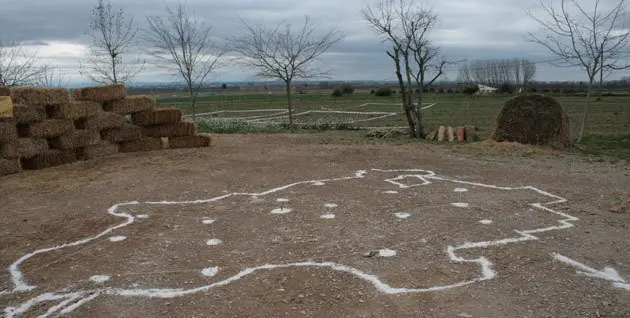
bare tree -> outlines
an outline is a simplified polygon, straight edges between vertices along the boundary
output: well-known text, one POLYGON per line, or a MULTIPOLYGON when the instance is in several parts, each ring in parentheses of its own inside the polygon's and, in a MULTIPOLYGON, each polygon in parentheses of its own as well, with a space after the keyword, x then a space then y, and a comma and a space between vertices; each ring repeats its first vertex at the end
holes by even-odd
POLYGON ((206 80, 218 67, 226 51, 212 40, 210 25, 200 19, 189 16, 184 5, 180 3, 173 9, 167 7, 167 17, 166 21, 156 16, 146 16, 148 27, 145 38, 150 47, 145 51, 162 63, 156 63, 156 65, 165 69, 174 76, 181 76, 184 80, 189 94, 193 120, 196 120, 196 101, 200 90, 206 80))
POLYGON ((68 81, 66 81, 64 76, 59 67, 54 67, 47 65, 45 65, 37 81, 37 85, 47 87, 68 87, 68 81))
POLYGON ((473 81, 471 75, 470 65, 468 63, 464 63, 459 66, 458 73, 457 81, 460 83, 467 84, 471 84, 473 81))
POLYGON ((409 127, 410 136, 414 138, 424 138, 424 130, 422 109, 424 98, 424 90, 444 74, 444 67, 449 63, 447 59, 439 54, 439 49, 428 40, 428 35, 438 21, 438 16, 426 7, 415 5, 412 0, 378 0, 374 8, 368 6, 362 10, 363 17, 371 27, 383 40, 391 45, 391 49, 385 53, 393 60, 396 74, 399 83, 403 104, 409 127), (417 99, 417 104, 413 102, 417 99))
POLYGON ((93 10, 91 18, 90 27, 87 33, 93 40, 87 64, 81 64, 80 70, 80 74, 89 78, 94 82, 106 84, 115 83, 126 83, 141 72, 143 70, 145 62, 138 59, 130 62, 123 60, 123 56, 130 52, 134 46, 134 39, 139 29, 133 27, 133 17, 127 17, 122 7, 115 11, 109 3, 105 4, 102 0, 98 0, 93 10))
POLYGON ((616 4, 606 11, 600 9, 602 0, 594 0, 594 7, 589 11, 577 0, 560 0, 560 8, 556 8, 552 3, 546 3, 541 0, 540 5, 544 17, 531 11, 527 13, 542 26, 546 34, 543 38, 528 32, 528 40, 541 45, 559 58, 559 62, 551 63, 556 66, 580 67, 586 72, 589 79, 586 98, 579 130, 577 142, 581 143, 587 123, 591 93, 597 75, 603 76, 604 71, 620 70, 630 67, 624 54, 630 34, 630 30, 624 25, 626 4, 626 0, 617 0, 616 4))
POLYGON ((6 46, 0 40, 0 86, 9 86, 7 87, 37 84, 38 80, 46 70, 47 65, 38 58, 36 51, 29 51, 20 42, 15 42, 10 45, 6 46))
POLYGON ((293 109, 291 93, 293 80, 300 79, 325 78, 330 76, 330 72, 319 68, 315 65, 318 58, 338 42, 342 41, 345 36, 334 27, 320 35, 316 35, 317 28, 311 24, 310 19, 307 15, 302 25, 294 31, 291 26, 284 21, 270 29, 261 24, 255 25, 241 18, 241 22, 245 27, 245 34, 231 39, 231 50, 242 55, 241 61, 256 72, 255 76, 266 79, 277 79, 284 82, 287 95, 290 127, 293 131, 293 109))
POLYGON ((536 74, 536 64, 526 59, 521 60, 522 78, 522 86, 525 87, 531 83, 534 79, 536 74))

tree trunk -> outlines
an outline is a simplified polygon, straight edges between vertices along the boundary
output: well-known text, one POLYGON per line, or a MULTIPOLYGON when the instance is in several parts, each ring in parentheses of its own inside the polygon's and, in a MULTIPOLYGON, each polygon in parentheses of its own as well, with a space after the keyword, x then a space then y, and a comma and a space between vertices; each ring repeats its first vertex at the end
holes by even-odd
POLYGON ((194 122, 196 122, 196 96, 193 91, 192 83, 189 83, 188 85, 188 89, 190 98, 192 113, 192 117, 194 122))
POLYGON ((423 113, 422 106, 424 102, 424 89, 423 85, 419 85, 418 100, 418 104, 415 109, 416 111, 417 122, 416 123, 416 137, 419 138, 423 138, 425 137, 424 132, 423 117, 423 113))
POLYGON ((394 60, 396 69, 396 73, 402 98, 404 112, 408 121, 409 129, 409 134, 413 139, 414 135, 415 127, 414 122, 412 118, 413 116, 408 106, 408 101, 409 97, 407 94, 402 74, 401 70, 399 50, 394 47, 394 54, 392 55, 388 53, 393 60, 394 60))
POLYGON ((289 119, 289 123, 290 131, 292 132, 294 131, 293 118, 293 109, 292 105, 291 88, 291 81, 286 81, 285 80, 288 103, 289 119))
POLYGON ((410 116, 410 120, 412 123, 410 135, 413 138, 421 138, 420 131, 421 124, 420 123, 421 119, 421 115, 418 111, 417 107, 414 106, 414 90, 411 79, 411 70, 409 64, 409 56, 408 52, 404 54, 405 72, 406 70, 407 91, 408 95, 405 107, 410 110, 408 112, 413 116, 410 116))
POLYGON ((584 134, 585 128, 587 123, 589 107, 591 92, 593 81, 594 80, 590 78, 587 90, 587 95, 585 104, 582 116, 579 132, 577 141, 578 145, 582 141, 584 134))
POLYGON ((115 57, 113 56, 111 56, 112 60, 112 65, 113 77, 114 83, 118 83, 117 76, 116 64, 115 57))

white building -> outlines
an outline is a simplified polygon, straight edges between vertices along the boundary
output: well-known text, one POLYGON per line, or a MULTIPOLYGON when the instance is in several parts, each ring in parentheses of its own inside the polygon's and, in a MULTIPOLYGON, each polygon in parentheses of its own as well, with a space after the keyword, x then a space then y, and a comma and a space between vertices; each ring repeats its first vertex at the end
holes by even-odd
POLYGON ((476 85, 479 87, 479 91, 476 93, 480 95, 485 95, 493 93, 495 93, 499 89, 479 84, 476 85))

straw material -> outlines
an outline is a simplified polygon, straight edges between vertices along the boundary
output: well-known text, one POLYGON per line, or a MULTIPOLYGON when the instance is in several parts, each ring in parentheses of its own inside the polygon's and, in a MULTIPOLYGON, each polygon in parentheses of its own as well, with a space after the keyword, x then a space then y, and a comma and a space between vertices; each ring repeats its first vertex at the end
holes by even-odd
POLYGON ((159 150, 163 149, 163 143, 161 138, 144 138, 139 140, 121 143, 118 151, 125 153, 142 151, 146 151, 159 150))
POLYGON ((195 123, 191 122, 179 122, 181 123, 162 125, 158 125, 147 127, 145 129, 145 135, 149 137, 157 138, 166 137, 178 137, 191 136, 195 135, 196 127, 195 123))
POLYGON ((103 112, 94 117, 89 118, 85 118, 75 121, 76 128, 79 129, 98 130, 102 130, 121 127, 127 123, 124 116, 117 114, 109 112, 103 112))
POLYGON ((73 96, 75 100, 80 101, 108 102, 126 98, 126 87, 122 84, 111 84, 113 85, 108 85, 91 87, 87 87, 78 89, 73 92, 73 96))
POLYGON ((7 159, 15 159, 23 157, 28 158, 38 155, 48 150, 48 141, 44 138, 20 138, 16 140, 8 143, 4 143, 0 144, 0 157, 7 159))
POLYGON ((146 126, 167 124, 171 124, 180 122, 183 114, 180 108, 174 107, 167 108, 162 108, 139 112, 132 114, 132 120, 133 124, 141 126, 146 126))
POLYGON ((11 96, 11 91, 9 87, 0 87, 0 96, 11 96))
POLYGON ((497 127, 491 137, 494 141, 502 142, 504 141, 535 145, 548 145, 558 148, 566 148, 571 146, 569 125, 567 116, 565 110, 553 97, 535 94, 533 95, 527 95, 517 96, 507 101, 497 120, 497 127))
POLYGON ((101 135, 103 140, 106 140, 114 143, 132 141, 140 139, 143 137, 143 131, 141 127, 134 125, 130 124, 126 124, 120 128, 116 128, 102 131, 101 135))
POLYGON ((46 109, 42 106, 30 106, 18 104, 14 105, 13 114, 13 122, 20 124, 26 124, 39 121, 46 119, 46 109))
POLYGON ((18 173, 22 171, 22 168, 19 159, 0 159, 0 176, 3 176, 18 173))
POLYGON ((31 158, 26 158, 22 159, 22 168, 28 170, 38 170, 51 167, 58 166, 71 163, 76 161, 76 152, 73 150, 68 150, 64 151, 60 150, 48 150, 43 153, 39 155, 35 156, 31 158))
POLYGON ((82 118, 94 117, 102 112, 102 107, 99 103, 95 102, 87 101, 74 101, 67 104, 53 105, 47 106, 46 109, 49 118, 68 119, 76 120, 82 118))
POLYGON ((11 122, 0 122, 0 142, 7 142, 16 140, 18 137, 18 131, 15 123, 11 122))
POLYGON ((125 115, 148 110, 152 109, 155 105, 156 102, 154 97, 143 95, 136 95, 138 96, 133 96, 120 100, 104 103, 103 108, 106 111, 110 111, 118 114, 125 115))
POLYGON ((200 135, 196 136, 174 137, 168 138, 168 144, 169 148, 173 149, 178 148, 194 148, 209 147, 211 144, 211 137, 204 135, 200 135))
POLYGON ((23 87, 15 87, 11 88, 11 95, 14 104, 23 104, 31 106, 55 105, 62 104, 70 103, 70 93, 64 88, 35 87, 33 86, 25 86, 23 87))
POLYGON ((65 119, 47 119, 42 121, 33 123, 23 126, 19 127, 19 135, 22 137, 36 137, 51 138, 60 136, 68 133, 72 131, 74 127, 73 121, 65 119))
POLYGON ((81 147, 77 149, 77 154, 80 159, 86 159, 86 160, 104 157, 118 153, 119 148, 118 144, 112 143, 107 141, 103 141, 95 145, 85 147, 81 147))
POLYGON ((64 150, 69 150, 81 147, 89 146, 98 144, 101 141, 99 131, 95 130, 74 130, 74 131, 56 138, 50 140, 50 144, 51 148, 55 149, 64 150))

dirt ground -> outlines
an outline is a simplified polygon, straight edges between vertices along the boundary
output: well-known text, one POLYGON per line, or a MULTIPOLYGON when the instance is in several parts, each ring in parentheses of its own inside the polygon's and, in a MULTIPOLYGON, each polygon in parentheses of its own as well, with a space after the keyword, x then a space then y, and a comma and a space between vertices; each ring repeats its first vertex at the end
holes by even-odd
POLYGON ((330 133, 305 135, 216 135, 211 148, 123 154, 104 159, 0 178, 0 269, 0 306, 5 317, 305 317, 630 317, 630 211, 624 208, 630 198, 630 166, 623 162, 591 162, 585 158, 564 153, 492 149, 480 147, 442 147, 426 144, 372 142, 349 133, 330 133))

